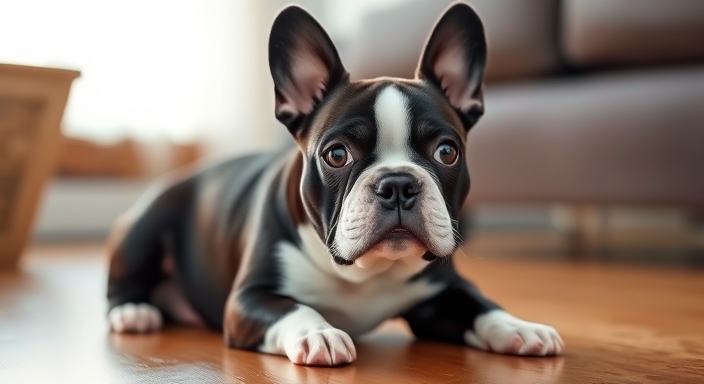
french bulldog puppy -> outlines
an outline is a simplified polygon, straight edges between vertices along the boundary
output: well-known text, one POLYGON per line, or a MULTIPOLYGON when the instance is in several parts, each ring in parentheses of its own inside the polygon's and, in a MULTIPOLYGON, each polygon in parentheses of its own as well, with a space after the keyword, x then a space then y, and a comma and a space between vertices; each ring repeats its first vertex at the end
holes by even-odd
POLYGON ((483 114, 482 79, 487 54, 483 25, 473 8, 458 2, 447 9, 430 34, 422 54, 415 79, 384 78, 351 81, 329 36, 311 15, 294 5, 283 10, 274 21, 269 40, 269 63, 275 86, 275 114, 294 139, 295 148, 241 157, 193 171, 180 172, 159 183, 119 220, 111 236, 108 293, 110 326, 114 332, 154 332, 161 329, 164 317, 176 322, 209 326, 223 331, 225 343, 231 347, 285 355, 295 364, 332 366, 353 362, 356 358, 354 338, 397 316, 404 319, 418 338, 462 344, 499 353, 542 356, 560 354, 564 344, 554 328, 521 320, 502 310, 456 273, 450 259, 459 246, 458 216, 471 186, 465 156, 467 134, 483 114))

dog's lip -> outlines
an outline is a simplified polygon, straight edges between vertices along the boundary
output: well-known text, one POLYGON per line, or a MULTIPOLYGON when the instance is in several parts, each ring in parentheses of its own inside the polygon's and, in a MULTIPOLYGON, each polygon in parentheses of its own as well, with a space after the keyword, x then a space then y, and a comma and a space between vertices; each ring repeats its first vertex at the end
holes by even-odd
MULTIPOLYGON (((401 226, 397 226, 385 231, 371 247, 369 247, 367 251, 375 249, 386 242, 392 242, 396 243, 400 242, 415 243, 417 247, 427 248, 424 242, 410 230, 401 226)), ((385 263, 393 262, 401 259, 404 257, 398 257, 394 254, 390 254, 385 256, 381 255, 369 255, 361 257, 356 257, 354 262, 361 268, 369 268, 377 264, 378 261, 382 261, 385 263)))
POLYGON ((402 226, 398 226, 384 232, 370 248, 373 248, 381 243, 385 241, 414 241, 426 247, 427 247, 426 243, 422 239, 422 238, 412 231, 402 226))
POLYGON ((346 259, 341 258, 335 260, 336 263, 340 265, 352 265, 362 255, 380 245, 386 241, 412 241, 428 249, 428 244, 412 231, 400 225, 398 225, 388 230, 384 231, 382 235, 377 237, 375 241, 352 258, 346 259))
POLYGON ((381 240, 390 239, 410 239, 417 238, 412 232, 405 228, 401 227, 396 227, 389 231, 383 236, 381 240))

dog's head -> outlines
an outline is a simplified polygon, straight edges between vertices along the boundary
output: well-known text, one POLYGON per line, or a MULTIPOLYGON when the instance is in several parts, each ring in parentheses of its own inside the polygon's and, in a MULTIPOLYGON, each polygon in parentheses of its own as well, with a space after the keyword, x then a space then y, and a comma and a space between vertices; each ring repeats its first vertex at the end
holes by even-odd
POLYGON ((412 259, 426 263, 435 259, 451 257, 458 245, 457 216, 469 190, 470 182, 465 157, 465 135, 483 114, 482 80, 486 54, 484 31, 479 16, 467 5, 458 3, 451 6, 438 21, 428 39, 419 62, 416 79, 381 78, 351 82, 330 38, 312 16, 297 7, 288 7, 279 14, 272 28, 269 45, 270 68, 275 83, 276 117, 287 127, 303 154, 304 162, 300 187, 303 205, 316 231, 329 250, 338 271, 344 277, 346 265, 381 271, 394 261, 412 259))

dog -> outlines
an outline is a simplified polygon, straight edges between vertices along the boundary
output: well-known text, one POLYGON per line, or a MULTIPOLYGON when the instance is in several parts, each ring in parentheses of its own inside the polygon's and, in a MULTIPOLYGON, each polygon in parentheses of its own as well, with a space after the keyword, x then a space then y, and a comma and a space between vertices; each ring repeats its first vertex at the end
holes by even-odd
POLYGON ((353 339, 371 330, 389 318, 403 317, 417 338, 460 344, 497 353, 543 356, 561 354, 564 343, 553 327, 517 319, 488 299, 455 271, 450 259, 460 244, 458 218, 470 187, 465 151, 466 135, 484 113, 483 90, 486 45, 482 21, 470 6, 456 2, 445 11, 428 37, 414 79, 383 78, 351 81, 329 36, 311 15, 294 5, 283 10, 274 21, 269 40, 269 64, 275 87, 275 114, 297 144, 284 150, 250 155, 170 176, 155 186, 119 219, 111 234, 109 246, 108 319, 113 332, 157 332, 166 320, 221 329, 228 347, 287 356, 294 364, 332 366, 350 363, 357 359, 353 339))

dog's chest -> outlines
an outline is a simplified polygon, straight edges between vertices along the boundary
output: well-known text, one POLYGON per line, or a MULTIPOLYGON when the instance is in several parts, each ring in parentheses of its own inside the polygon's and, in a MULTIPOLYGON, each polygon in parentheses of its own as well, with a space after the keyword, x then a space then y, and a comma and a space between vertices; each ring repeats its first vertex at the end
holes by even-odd
POLYGON ((352 283, 344 280, 323 270, 305 253, 290 243, 280 243, 278 249, 282 278, 281 293, 315 309, 332 325, 355 336, 368 332, 385 320, 393 317, 417 303, 438 293, 442 287, 440 284, 432 284, 424 280, 411 281, 399 278, 391 271, 380 274, 361 283, 352 283))

